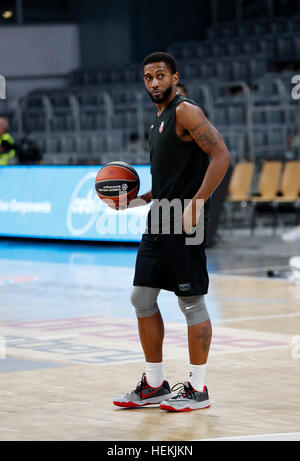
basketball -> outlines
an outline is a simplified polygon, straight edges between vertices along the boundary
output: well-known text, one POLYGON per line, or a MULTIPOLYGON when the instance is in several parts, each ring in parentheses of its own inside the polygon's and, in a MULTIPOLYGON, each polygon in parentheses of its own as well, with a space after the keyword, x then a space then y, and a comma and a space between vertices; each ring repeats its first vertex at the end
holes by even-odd
POLYGON ((136 198, 140 186, 140 182, 138 174, 134 168, 126 162, 115 161, 105 164, 99 171, 95 180, 95 188, 98 196, 102 201, 110 200, 114 202, 116 209, 119 209, 120 206, 127 206, 130 201, 136 198))

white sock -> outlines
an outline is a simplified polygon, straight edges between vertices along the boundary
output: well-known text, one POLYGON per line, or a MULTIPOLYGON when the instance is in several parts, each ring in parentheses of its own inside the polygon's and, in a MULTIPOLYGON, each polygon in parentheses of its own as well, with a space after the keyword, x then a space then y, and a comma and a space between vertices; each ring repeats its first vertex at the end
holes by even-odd
POLYGON ((155 363, 146 362, 146 377, 148 384, 152 387, 159 387, 165 379, 164 375, 163 366, 163 362, 155 363))
POLYGON ((200 365, 194 365, 190 364, 189 382, 195 390, 202 392, 204 388, 205 384, 205 380, 206 364, 200 365))

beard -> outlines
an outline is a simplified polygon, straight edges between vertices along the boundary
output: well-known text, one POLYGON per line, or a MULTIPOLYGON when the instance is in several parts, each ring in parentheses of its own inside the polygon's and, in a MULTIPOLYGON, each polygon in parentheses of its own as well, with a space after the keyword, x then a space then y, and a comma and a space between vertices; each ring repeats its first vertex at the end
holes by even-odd
POLYGON ((172 91, 172 85, 170 85, 166 90, 162 92, 162 96, 158 97, 152 96, 151 92, 148 91, 148 93, 151 99, 154 103, 159 104, 163 103, 170 95, 172 91))

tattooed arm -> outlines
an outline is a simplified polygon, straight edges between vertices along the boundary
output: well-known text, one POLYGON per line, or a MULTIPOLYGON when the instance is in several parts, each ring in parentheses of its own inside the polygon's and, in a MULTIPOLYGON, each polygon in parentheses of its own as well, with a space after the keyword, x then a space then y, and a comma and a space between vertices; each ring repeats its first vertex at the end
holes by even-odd
POLYGON ((193 211, 193 225, 198 220, 195 216, 195 204, 197 199, 201 199, 207 201, 211 195, 216 189, 222 180, 231 162, 231 156, 220 134, 214 126, 208 120, 200 108, 187 102, 183 102, 177 106, 176 115, 176 125, 180 127, 182 131, 190 135, 193 140, 198 144, 201 149, 211 157, 209 165, 202 183, 191 203, 189 208, 186 213, 193 211))
POLYGON ((188 133, 204 152, 211 156, 211 160, 204 179, 200 188, 197 194, 198 198, 201 198, 207 200, 217 187, 222 180, 231 162, 231 156, 220 134, 214 126, 208 120, 200 108, 184 101, 177 107, 176 116, 176 121, 188 133))

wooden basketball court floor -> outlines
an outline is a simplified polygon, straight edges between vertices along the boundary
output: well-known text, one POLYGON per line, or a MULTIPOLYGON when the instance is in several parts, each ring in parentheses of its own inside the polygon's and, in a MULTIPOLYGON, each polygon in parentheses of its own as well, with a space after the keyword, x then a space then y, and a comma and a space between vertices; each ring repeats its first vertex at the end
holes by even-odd
MULTIPOLYGON (((134 389, 144 370, 144 360, 137 333, 135 316, 129 300, 137 247, 71 245, 56 243, 0 240, 0 368, 1 390, 0 397, 1 441, 61 440, 136 441, 249 440, 300 440, 300 286, 292 285, 285 274, 270 278, 265 274, 268 269, 285 270, 288 266, 289 256, 300 255, 300 244, 283 243, 277 236, 236 238, 226 237, 219 246, 207 250, 210 286, 206 299, 213 325, 213 339, 207 369, 207 380, 212 406, 208 409, 186 413, 165 412, 156 407, 129 410, 115 407, 112 402, 114 396, 134 389)), ((171 385, 187 380, 188 365, 186 325, 173 293, 160 292, 159 303, 165 322, 165 341, 164 356, 166 376, 171 385)))

